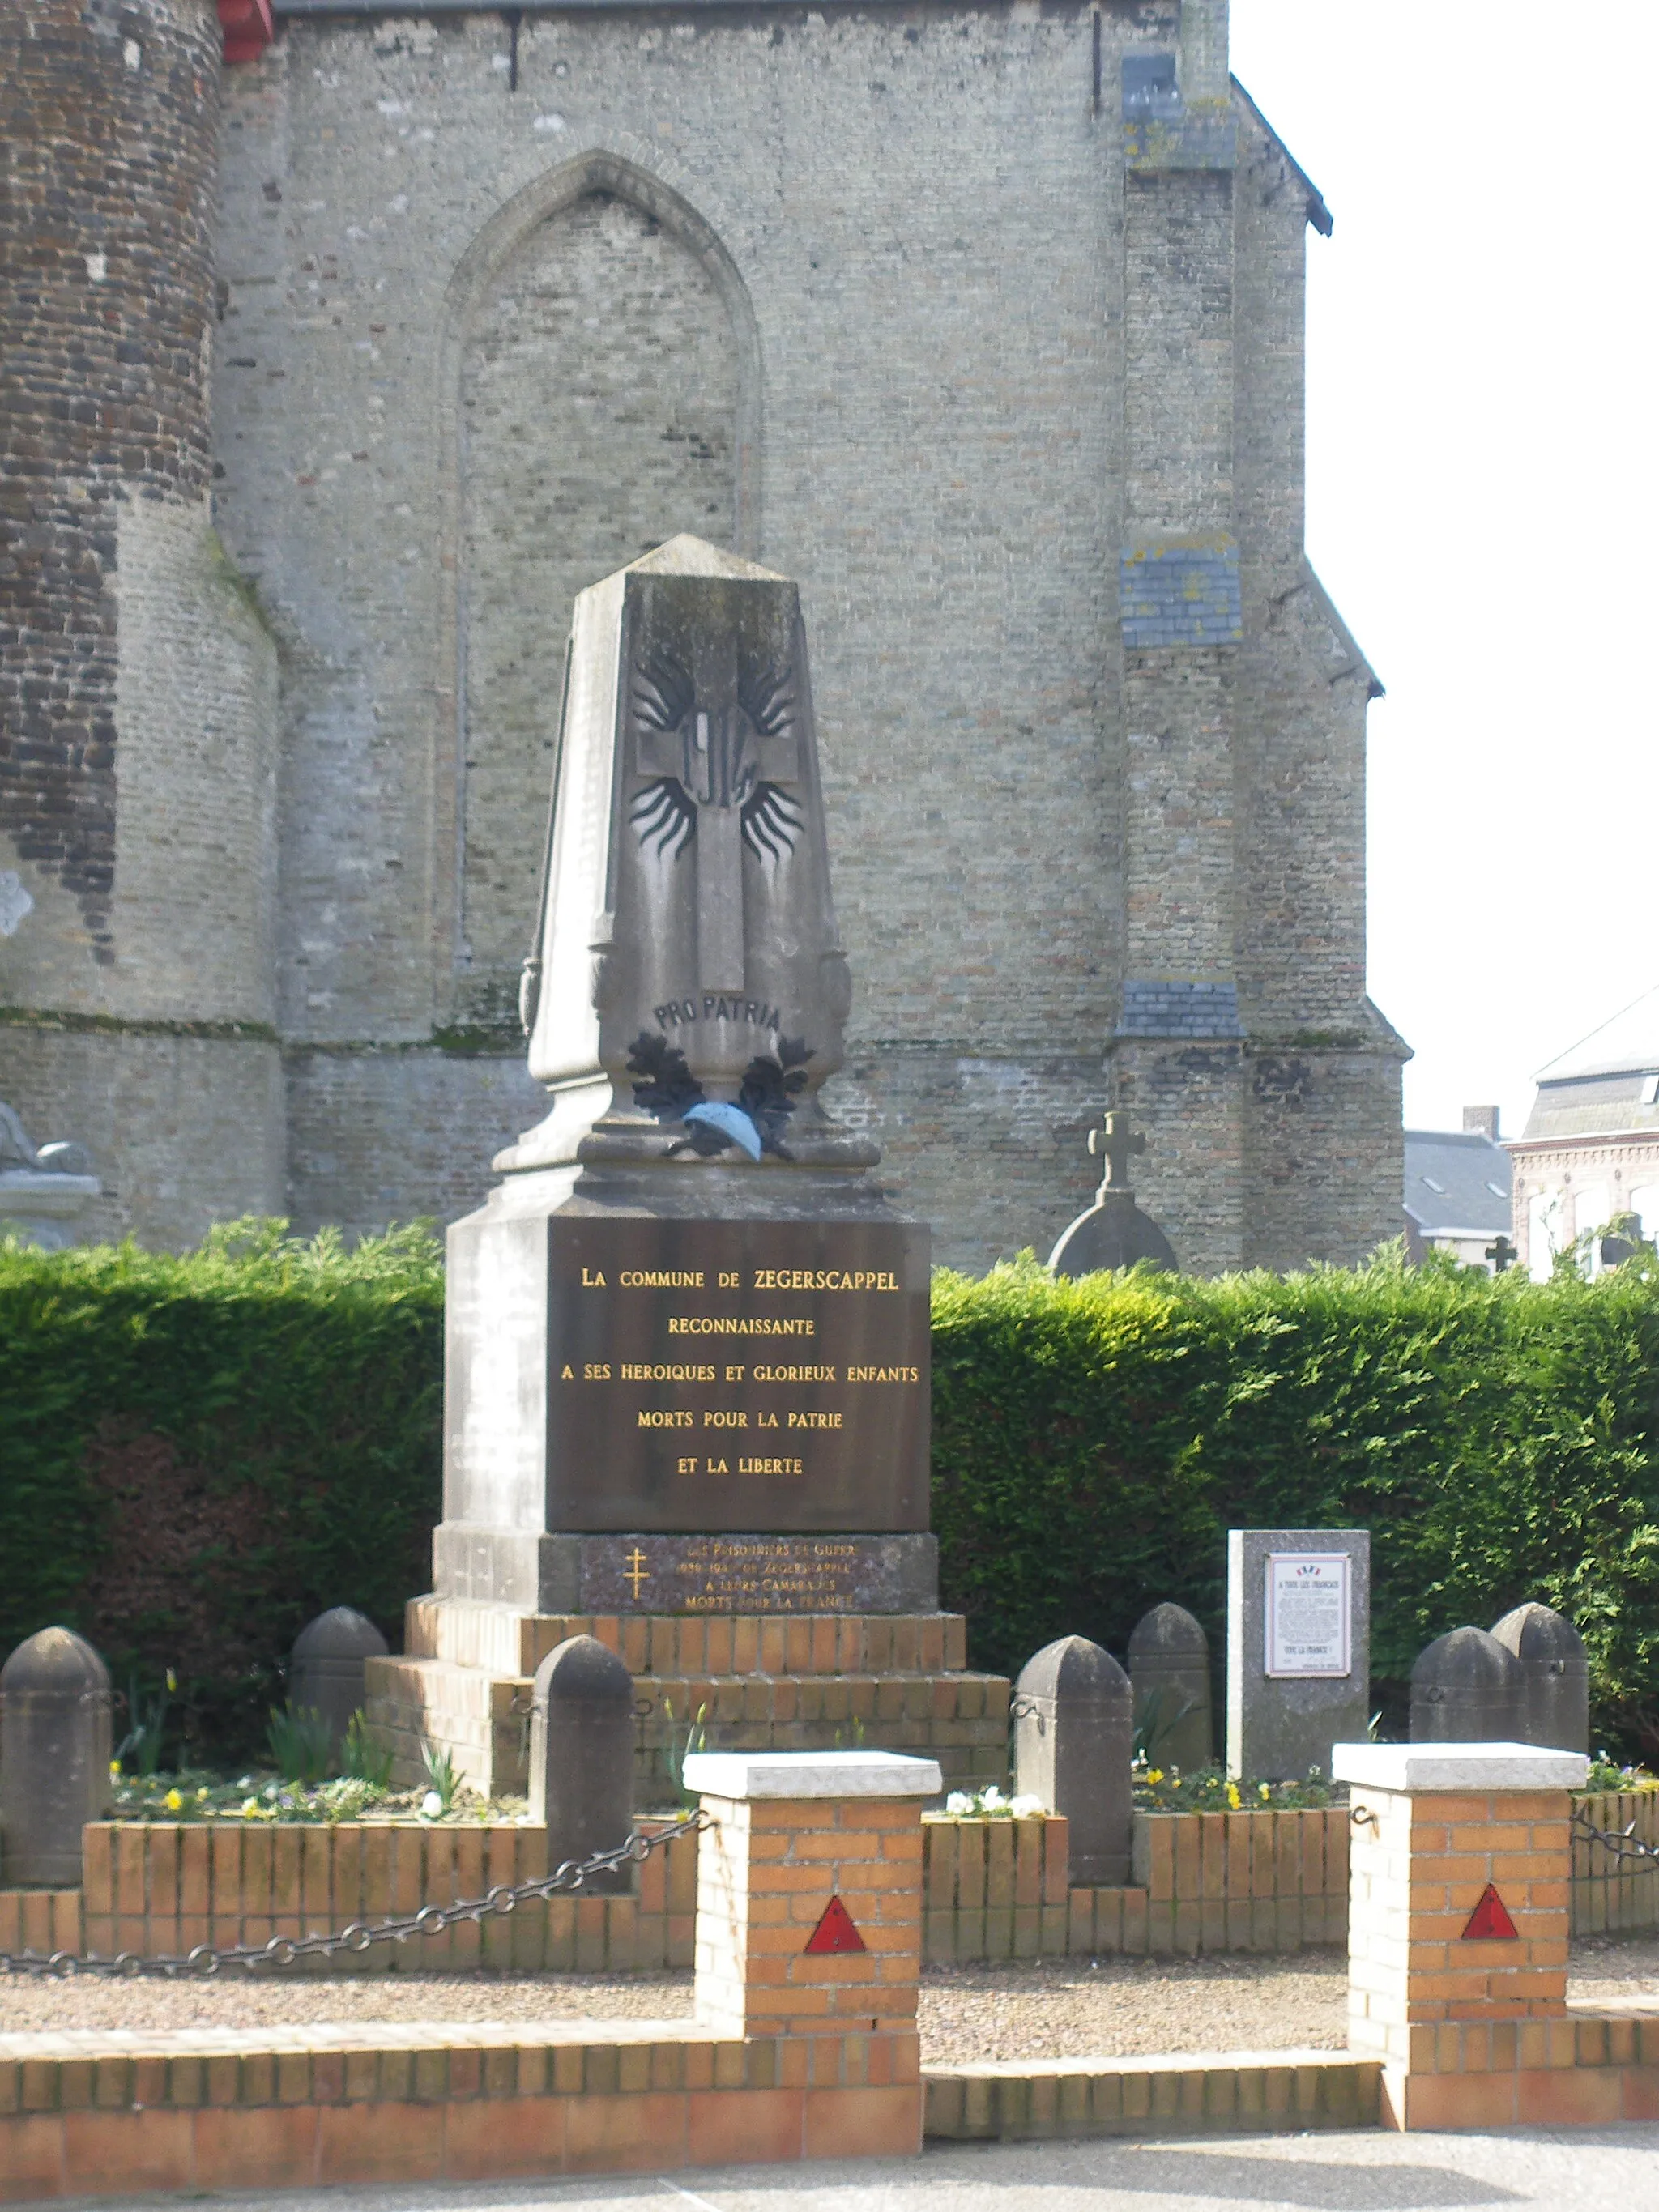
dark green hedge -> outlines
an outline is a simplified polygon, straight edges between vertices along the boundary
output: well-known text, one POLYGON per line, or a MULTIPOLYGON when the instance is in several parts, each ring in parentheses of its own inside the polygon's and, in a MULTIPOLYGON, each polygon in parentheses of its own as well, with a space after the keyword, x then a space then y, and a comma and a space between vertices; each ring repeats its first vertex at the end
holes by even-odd
MULTIPOLYGON (((1118 1650, 1147 1604, 1178 1598, 1219 1638, 1228 1526, 1365 1524, 1374 1532, 1374 1674, 1395 1698, 1424 1640, 1537 1596, 1571 1614, 1588 1638, 1601 1725, 1659 1751, 1659 1275, 1639 1261, 1590 1286, 1565 1273, 1547 1285, 1381 1262, 1364 1270, 1195 1281, 1144 1275, 1058 1285, 1026 1262, 935 1285, 934 1502, 946 1603, 969 1614, 975 1663, 1011 1670, 1054 1635, 1080 1630, 1118 1650)), ((109 1656, 118 1681, 178 1668, 183 1721, 201 1753, 251 1748, 296 1628, 327 1604, 353 1602, 395 1637, 404 1598, 427 1584, 429 1531, 439 1513, 442 1280, 438 1248, 415 1231, 344 1249, 331 1237, 296 1244, 273 1224, 238 1224, 184 1259, 103 1248, 48 1256, 0 1247, 0 1651, 52 1619, 79 1626, 109 1656)))
POLYGON ((1635 1261, 1591 1286, 1565 1269, 1549 1283, 1381 1261, 1366 1269, 1200 1280, 1142 1275, 1056 1284, 1033 1263, 999 1267, 980 1282, 941 1274, 934 1295, 934 1525, 941 1540, 946 1603, 969 1614, 977 1662, 1010 1670, 1049 1637, 1075 1629, 1120 1651, 1147 1604, 1172 1597, 1198 1613, 1218 1646, 1224 1605, 1224 1531, 1231 1526, 1367 1526, 1373 1532, 1373 1675, 1395 1711, 1414 1656, 1429 1638, 1467 1620, 1486 1626, 1516 1602, 1538 1598, 1570 1614, 1588 1640, 1601 1725, 1659 1750, 1659 1277, 1635 1261))
POLYGON ((428 1584, 429 1535, 441 1498, 442 1277, 440 1249, 425 1233, 407 1231, 346 1250, 328 1233, 307 1245, 284 1238, 279 1222, 232 1224, 183 1259, 123 1248, 85 1248, 49 1256, 0 1245, 0 1652, 52 1620, 77 1626, 103 1650, 123 1691, 135 1668, 150 1692, 170 1666, 180 1680, 173 1721, 197 1755, 242 1755, 260 1741, 266 1706, 280 1694, 279 1662, 304 1620, 329 1605, 349 1601, 396 1634, 406 1596, 428 1584))

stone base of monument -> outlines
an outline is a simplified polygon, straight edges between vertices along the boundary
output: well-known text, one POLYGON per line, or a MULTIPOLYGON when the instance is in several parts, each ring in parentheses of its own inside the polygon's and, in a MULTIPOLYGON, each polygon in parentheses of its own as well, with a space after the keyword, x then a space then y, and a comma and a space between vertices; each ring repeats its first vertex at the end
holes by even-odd
POLYGON ((532 1682, 543 1656, 570 1636, 590 1633, 620 1655, 634 1677, 639 1712, 635 1801, 642 1808, 674 1800, 676 1760, 699 1716, 708 1748, 758 1751, 873 1747, 935 1758, 950 1789, 1006 1780, 1010 1685, 1006 1678, 967 1670, 965 1619, 952 1613, 524 1614, 490 1603, 423 1595, 405 1608, 405 1656, 368 1662, 366 1714, 377 1739, 394 1752, 394 1780, 411 1787, 424 1778, 423 1744, 447 1750, 464 1779, 488 1796, 520 1795, 526 1789, 532 1682))

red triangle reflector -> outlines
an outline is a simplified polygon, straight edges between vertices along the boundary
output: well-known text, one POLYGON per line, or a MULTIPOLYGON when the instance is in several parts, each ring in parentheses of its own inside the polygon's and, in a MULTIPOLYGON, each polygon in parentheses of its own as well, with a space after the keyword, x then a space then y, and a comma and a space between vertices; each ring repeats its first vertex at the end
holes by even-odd
POLYGON ((840 1897, 833 1895, 805 1945, 803 1955, 819 1955, 864 1952, 866 1948, 840 1897))
POLYGON ((1488 1884, 1464 1929, 1462 1940, 1517 1940, 1517 1931, 1510 1916, 1493 1886, 1488 1884))

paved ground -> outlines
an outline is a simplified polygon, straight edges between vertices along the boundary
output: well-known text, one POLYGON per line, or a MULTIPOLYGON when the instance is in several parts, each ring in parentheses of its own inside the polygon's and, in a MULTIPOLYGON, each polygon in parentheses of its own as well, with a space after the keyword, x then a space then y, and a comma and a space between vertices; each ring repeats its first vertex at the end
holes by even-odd
MULTIPOLYGON (((1659 2125, 1460 2136, 1355 2135, 1236 2139, 1207 2143, 1112 2143, 940 2148, 912 2162, 880 2161, 686 2173, 671 2179, 623 2179, 550 2185, 447 2185, 386 2191, 339 2190, 193 2200, 286 2212, 1214 2212, 1243 2204, 1261 2212, 1461 2212, 1461 2208, 1547 2207, 1553 2212, 1644 2212, 1659 2204, 1659 2125)), ((135 2212, 180 2199, 102 2199, 98 2212, 135 2212)))
MULTIPOLYGON (((1343 2047, 1346 2037, 1346 1953, 1333 1948, 1281 1958, 1218 1954, 1197 1959, 1069 1960, 927 1969, 918 2010, 925 2062, 940 2063, 1037 2057, 1121 2056, 1210 2051, 1343 2047)), ((73 2027, 278 2027, 299 2022, 454 2020, 471 2022, 581 2018, 681 2018, 691 2011, 690 1973, 617 1978, 496 1975, 392 1976, 195 1983, 0 1982, 0 2032, 73 2027)), ((1620 1998, 1659 1990, 1659 1937, 1590 1939, 1574 1947, 1572 1995, 1620 1998)))

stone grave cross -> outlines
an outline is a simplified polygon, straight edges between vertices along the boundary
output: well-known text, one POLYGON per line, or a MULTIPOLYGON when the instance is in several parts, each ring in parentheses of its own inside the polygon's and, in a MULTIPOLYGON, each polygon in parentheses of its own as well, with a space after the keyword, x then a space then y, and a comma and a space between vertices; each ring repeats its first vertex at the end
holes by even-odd
POLYGON ((1147 1141, 1145 1133, 1133 1129, 1130 1114, 1127 1109, 1112 1109, 1103 1113, 1103 1127, 1088 1132, 1088 1149, 1091 1156, 1104 1159, 1101 1188, 1129 1192, 1129 1159, 1146 1152, 1147 1141))

